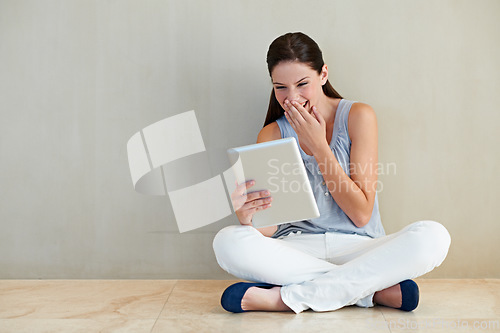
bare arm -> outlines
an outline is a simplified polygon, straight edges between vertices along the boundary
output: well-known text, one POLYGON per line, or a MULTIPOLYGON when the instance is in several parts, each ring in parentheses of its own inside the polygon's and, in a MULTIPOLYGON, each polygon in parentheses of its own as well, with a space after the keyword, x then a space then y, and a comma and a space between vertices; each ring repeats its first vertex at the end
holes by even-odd
POLYGON ((323 144, 314 154, 329 190, 333 198, 339 206, 353 222, 358 227, 363 227, 369 222, 374 205, 377 181, 378 142, 377 123, 375 113, 369 105, 361 103, 355 103, 351 108, 348 121, 348 129, 351 140, 350 169, 350 177, 345 173, 328 145, 323 144))

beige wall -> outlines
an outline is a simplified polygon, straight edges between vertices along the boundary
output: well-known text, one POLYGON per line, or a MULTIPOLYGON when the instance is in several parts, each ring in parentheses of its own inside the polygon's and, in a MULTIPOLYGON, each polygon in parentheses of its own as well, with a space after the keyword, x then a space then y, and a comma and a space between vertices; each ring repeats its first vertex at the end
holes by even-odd
POLYGON ((126 155, 126 142, 132 134, 153 122, 195 108, 206 146, 212 158, 210 167, 215 175, 226 167, 225 148, 254 142, 263 122, 271 87, 264 58, 270 41, 287 31, 303 31, 315 39, 322 48, 334 86, 346 98, 366 102, 376 109, 379 123, 379 158, 382 165, 396 166, 380 176, 382 187, 379 195, 382 217, 387 232, 394 232, 413 221, 431 219, 443 222, 453 237, 448 259, 428 277, 500 277, 500 226, 494 207, 498 205, 499 171, 500 75, 500 1, 408 0, 308 1, 38 1, 0 0, 0 278, 229 278, 216 264, 210 243, 218 229, 235 222, 233 217, 185 234, 178 233, 168 197, 146 197, 133 191, 126 155))

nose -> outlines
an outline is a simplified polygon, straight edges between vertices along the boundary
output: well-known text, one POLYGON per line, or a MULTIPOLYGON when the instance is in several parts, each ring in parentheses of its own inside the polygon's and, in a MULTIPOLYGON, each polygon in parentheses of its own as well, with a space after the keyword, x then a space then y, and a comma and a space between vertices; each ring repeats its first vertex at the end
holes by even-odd
POLYGON ((293 101, 297 101, 299 100, 299 96, 298 91, 292 88, 292 89, 289 90, 288 93, 283 102, 286 100, 293 101))

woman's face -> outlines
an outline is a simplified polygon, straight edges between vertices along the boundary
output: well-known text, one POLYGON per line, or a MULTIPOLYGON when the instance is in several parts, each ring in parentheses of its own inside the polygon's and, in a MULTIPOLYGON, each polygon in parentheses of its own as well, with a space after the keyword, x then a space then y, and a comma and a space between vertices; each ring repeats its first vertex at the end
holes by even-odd
POLYGON ((322 89, 322 85, 326 83, 328 77, 327 66, 323 66, 323 71, 319 74, 308 65, 300 62, 295 61, 293 62, 284 62, 278 63, 272 71, 271 77, 276 98, 283 109, 285 109, 284 105, 286 100, 291 102, 296 101, 302 105, 308 112, 311 112, 311 107, 319 104, 321 98, 325 96, 322 89))

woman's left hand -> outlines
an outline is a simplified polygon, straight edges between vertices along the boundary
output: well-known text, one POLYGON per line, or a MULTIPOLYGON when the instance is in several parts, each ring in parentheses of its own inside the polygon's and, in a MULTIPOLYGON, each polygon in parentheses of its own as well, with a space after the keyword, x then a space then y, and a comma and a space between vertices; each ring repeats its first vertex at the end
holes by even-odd
POLYGON ((288 121, 297 134, 300 143, 305 145, 313 154, 326 143, 327 145, 326 136, 326 122, 315 106, 312 107, 312 113, 310 113, 299 103, 295 101, 291 102, 287 100, 284 104, 285 108, 285 115, 288 121))

